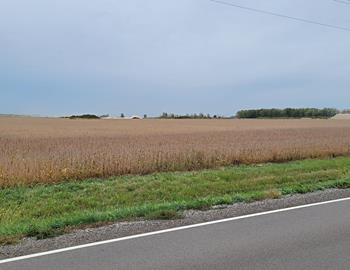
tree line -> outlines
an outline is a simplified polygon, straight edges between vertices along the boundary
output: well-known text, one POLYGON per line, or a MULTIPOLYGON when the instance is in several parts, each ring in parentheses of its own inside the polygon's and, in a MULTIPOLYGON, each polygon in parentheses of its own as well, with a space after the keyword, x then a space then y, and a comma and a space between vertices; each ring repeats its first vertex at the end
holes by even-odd
POLYGON ((241 110, 237 112, 236 117, 239 118, 329 118, 335 116, 338 112, 338 110, 333 108, 325 108, 321 109, 313 108, 287 108, 283 109, 259 109, 241 110))
MULTIPOLYGON (((291 108, 279 109, 274 108, 270 109, 254 109, 242 110, 238 111, 235 117, 231 117, 219 115, 213 115, 201 113, 197 114, 178 114, 163 112, 160 116, 154 118, 167 119, 222 119, 239 118, 243 119, 250 118, 254 119, 255 118, 329 118, 335 116, 339 111, 333 108, 325 108, 321 109, 315 108, 291 108)), ((92 114, 85 114, 83 115, 74 115, 62 118, 77 119, 96 119, 105 118, 110 115, 103 115, 99 116, 92 114)), ((341 113, 350 113, 350 109, 341 111, 341 113)), ((126 116, 122 113, 120 116, 122 119, 126 116)), ((142 117, 145 119, 148 118, 146 114, 142 117)))
POLYGON ((72 115, 67 117, 63 117, 63 118, 76 119, 100 119, 100 117, 96 115, 92 114, 85 114, 81 115, 72 115))
POLYGON ((158 118, 163 119, 220 119, 229 118, 224 116, 218 115, 214 115, 199 113, 200 114, 193 113, 195 114, 186 114, 182 115, 178 114, 170 113, 163 112, 158 118))

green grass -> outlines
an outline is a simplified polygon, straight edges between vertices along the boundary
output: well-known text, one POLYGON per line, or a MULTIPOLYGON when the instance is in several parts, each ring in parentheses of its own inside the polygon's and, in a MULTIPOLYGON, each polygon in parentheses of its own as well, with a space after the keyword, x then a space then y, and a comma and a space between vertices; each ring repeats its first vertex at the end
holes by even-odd
POLYGON ((171 219, 181 217, 181 212, 186 209, 206 209, 214 205, 241 202, 248 202, 270 198, 278 198, 286 194, 303 193, 330 188, 345 188, 350 187, 350 156, 332 159, 322 160, 308 160, 279 164, 270 164, 228 167, 219 169, 192 172, 170 173, 161 173, 143 176, 128 176, 105 179, 92 179, 84 181, 71 181, 63 183, 50 185, 38 185, 31 187, 22 186, 0 189, 0 243, 5 244, 11 243, 25 236, 34 236, 38 238, 52 237, 65 232, 73 227, 89 224, 108 222, 119 220, 131 220, 136 218, 153 219, 171 219))

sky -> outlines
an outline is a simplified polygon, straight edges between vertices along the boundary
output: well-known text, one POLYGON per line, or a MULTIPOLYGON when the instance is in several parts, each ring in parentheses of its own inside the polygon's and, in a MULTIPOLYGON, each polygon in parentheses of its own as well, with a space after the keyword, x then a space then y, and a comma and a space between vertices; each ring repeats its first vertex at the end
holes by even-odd
MULTIPOLYGON (((317 107, 334 107, 341 109, 350 107, 350 52, 350 32, 333 29, 261 14, 215 3, 208 0, 38 0, 1 0, 0 8, 0 113, 23 114, 55 116, 86 113, 120 115, 120 113, 158 115, 163 112, 184 113, 204 113, 232 115, 238 110, 250 108, 317 107)), ((232 3, 316 21, 350 28, 350 4, 344 4, 330 0, 226 0, 232 3)))

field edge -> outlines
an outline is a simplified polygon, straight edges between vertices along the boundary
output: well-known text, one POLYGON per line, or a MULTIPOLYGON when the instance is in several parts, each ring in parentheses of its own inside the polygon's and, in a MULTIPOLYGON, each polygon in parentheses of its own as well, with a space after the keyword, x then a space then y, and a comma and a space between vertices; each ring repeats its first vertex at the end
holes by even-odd
POLYGON ((189 209, 206 210, 214 206, 221 205, 281 198, 286 195, 307 193, 322 190, 336 188, 344 189, 350 187, 350 156, 332 159, 322 160, 308 160, 279 164, 269 164, 258 166, 249 165, 238 167, 228 167, 220 169, 180 173, 161 173, 145 176, 131 176, 105 180, 98 179, 80 182, 70 182, 53 185, 42 185, 31 187, 25 187, 7 188, 0 190, 5 205, 0 209, 1 220, 0 237, 0 244, 11 244, 25 237, 34 237, 41 239, 52 237, 69 232, 80 227, 109 223, 118 221, 143 220, 176 219, 181 218, 182 212, 189 209), (77 203, 81 203, 82 207, 70 213, 68 208, 77 203), (114 197, 123 193, 131 195, 128 197, 114 197), (81 200, 72 201, 74 196, 81 197, 81 200), (156 198, 163 195, 164 200, 156 198), (12 210, 6 212, 5 206, 12 210), (107 195, 100 194, 102 189, 107 195))

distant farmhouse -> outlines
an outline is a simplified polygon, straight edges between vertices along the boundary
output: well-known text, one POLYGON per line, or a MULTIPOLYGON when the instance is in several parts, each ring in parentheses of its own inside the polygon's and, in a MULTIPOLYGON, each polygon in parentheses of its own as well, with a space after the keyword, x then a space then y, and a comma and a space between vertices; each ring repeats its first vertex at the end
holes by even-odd
POLYGON ((129 118, 130 119, 143 119, 141 117, 137 115, 134 115, 129 118))
POLYGON ((114 120, 117 119, 121 120, 134 119, 142 119, 142 117, 137 115, 133 115, 129 117, 125 116, 122 117, 118 116, 111 116, 107 115, 109 116, 105 115, 107 116, 101 116, 101 119, 113 120, 114 118, 114 120))
POLYGON ((350 109, 345 109, 347 110, 344 110, 340 113, 339 113, 332 118, 333 119, 349 119, 350 121, 350 109))
POLYGON ((350 113, 341 113, 336 115, 331 119, 336 119, 341 120, 341 119, 345 120, 346 119, 350 120, 350 113))

